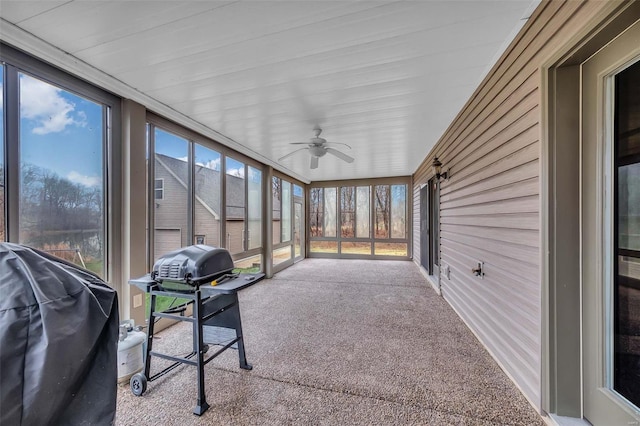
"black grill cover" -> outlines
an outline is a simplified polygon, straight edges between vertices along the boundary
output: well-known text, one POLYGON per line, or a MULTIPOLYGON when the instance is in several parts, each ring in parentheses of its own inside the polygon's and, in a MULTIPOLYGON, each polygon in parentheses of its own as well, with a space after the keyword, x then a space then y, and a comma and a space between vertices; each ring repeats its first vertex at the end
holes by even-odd
POLYGON ((118 306, 116 293, 95 275, 45 253, 16 244, 0 243, 0 343, 0 425, 111 425, 115 418, 117 383, 118 306))

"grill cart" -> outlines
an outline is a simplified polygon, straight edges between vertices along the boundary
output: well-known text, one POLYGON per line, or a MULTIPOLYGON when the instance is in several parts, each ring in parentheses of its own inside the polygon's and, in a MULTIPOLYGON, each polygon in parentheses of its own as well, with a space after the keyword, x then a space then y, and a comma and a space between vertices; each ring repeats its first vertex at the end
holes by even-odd
POLYGON ((140 278, 130 280, 129 283, 136 286, 150 295, 150 310, 148 320, 148 330, 147 343, 144 356, 145 362, 144 371, 133 376, 130 381, 131 392, 138 397, 146 391, 147 383, 165 375, 182 363, 197 367, 197 381, 198 391, 197 404, 193 411, 197 415, 201 415, 210 407, 206 400, 204 384, 204 366, 231 346, 238 349, 240 369, 252 370, 246 359, 237 292, 263 279, 264 273, 250 274, 233 274, 233 261, 227 250, 203 245, 193 245, 165 254, 155 263, 152 272, 140 278), (154 324, 157 318, 169 318, 174 320, 191 322, 193 326, 193 351, 184 358, 153 351, 154 324), (192 306, 193 316, 185 316, 170 312, 156 312, 156 296, 166 296, 187 299, 192 306), (213 329, 235 332, 235 336, 225 342, 206 342, 220 344, 222 348, 205 358, 205 354, 209 348, 204 339, 206 332, 213 329), (152 356, 174 361, 171 365, 150 377, 152 356))

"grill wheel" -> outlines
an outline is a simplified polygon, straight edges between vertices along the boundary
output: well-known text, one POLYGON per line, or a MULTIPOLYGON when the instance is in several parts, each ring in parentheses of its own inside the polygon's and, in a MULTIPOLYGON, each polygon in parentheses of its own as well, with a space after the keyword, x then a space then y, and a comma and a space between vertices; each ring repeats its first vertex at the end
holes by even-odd
POLYGON ((136 396, 140 396, 146 391, 147 387, 147 381, 146 376, 142 373, 137 373, 133 375, 130 381, 130 386, 132 393, 136 396))

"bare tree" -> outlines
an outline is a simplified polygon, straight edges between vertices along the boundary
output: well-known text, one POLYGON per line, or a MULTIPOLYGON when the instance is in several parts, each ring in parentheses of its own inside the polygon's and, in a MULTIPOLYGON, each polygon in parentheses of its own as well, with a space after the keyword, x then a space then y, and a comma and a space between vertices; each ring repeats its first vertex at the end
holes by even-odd
POLYGON ((383 238, 389 238, 390 204, 389 185, 376 185, 375 188, 376 212, 375 217, 376 237, 383 238))
POLYGON ((310 192, 310 234, 313 238, 314 236, 319 237, 323 236, 322 228, 323 214, 323 188, 312 188, 310 192))
POLYGON ((274 201, 275 200, 281 201, 281 191, 282 187, 281 183, 281 179, 277 177, 273 177, 272 180, 272 189, 274 201))
POLYGON ((80 249, 85 255, 101 258, 103 242, 103 199, 101 187, 87 187, 70 181, 46 169, 23 163, 21 169, 22 175, 20 197, 20 227, 25 243, 44 249, 55 247, 59 249, 80 249))
POLYGON ((341 235, 344 237, 354 237, 355 235, 354 219, 355 207, 355 187, 349 185, 349 187, 340 187, 340 200, 341 222, 341 235))

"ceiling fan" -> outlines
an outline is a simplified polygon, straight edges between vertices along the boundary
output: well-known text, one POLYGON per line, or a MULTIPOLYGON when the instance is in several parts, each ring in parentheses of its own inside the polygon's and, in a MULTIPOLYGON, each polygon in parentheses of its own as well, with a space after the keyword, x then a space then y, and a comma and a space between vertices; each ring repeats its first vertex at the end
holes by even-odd
POLYGON ((316 137, 310 138, 310 142, 293 142, 292 145, 308 145, 307 147, 296 150, 278 159, 279 162, 298 152, 305 150, 309 151, 311 158, 310 168, 315 170, 318 166, 319 158, 329 153, 348 163, 352 163, 355 159, 339 151, 328 146, 328 144, 343 145, 350 149, 352 148, 345 143, 329 142, 326 139, 319 137, 322 131, 320 127, 317 126, 313 128, 316 137))

